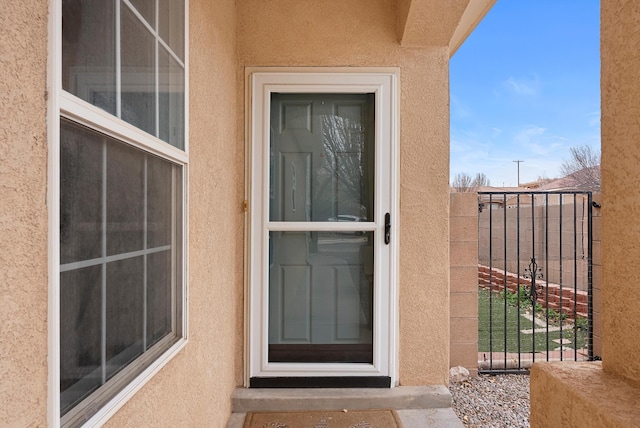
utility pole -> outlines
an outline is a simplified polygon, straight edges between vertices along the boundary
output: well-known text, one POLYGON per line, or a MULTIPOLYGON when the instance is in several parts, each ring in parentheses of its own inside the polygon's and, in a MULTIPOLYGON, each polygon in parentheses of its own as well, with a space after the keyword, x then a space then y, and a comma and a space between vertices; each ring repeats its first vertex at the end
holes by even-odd
POLYGON ((520 163, 525 162, 522 160, 514 160, 513 162, 517 163, 517 186, 520 187, 520 163))

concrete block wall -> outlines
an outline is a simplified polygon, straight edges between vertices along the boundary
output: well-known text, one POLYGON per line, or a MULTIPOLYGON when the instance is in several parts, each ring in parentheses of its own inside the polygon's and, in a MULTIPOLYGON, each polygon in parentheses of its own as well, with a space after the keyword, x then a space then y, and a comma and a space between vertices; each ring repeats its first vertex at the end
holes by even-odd
POLYGON ((451 193, 450 198, 450 343, 450 367, 462 366, 468 369, 472 375, 477 375, 478 361, 477 343, 478 339, 478 201, 476 193, 451 193))

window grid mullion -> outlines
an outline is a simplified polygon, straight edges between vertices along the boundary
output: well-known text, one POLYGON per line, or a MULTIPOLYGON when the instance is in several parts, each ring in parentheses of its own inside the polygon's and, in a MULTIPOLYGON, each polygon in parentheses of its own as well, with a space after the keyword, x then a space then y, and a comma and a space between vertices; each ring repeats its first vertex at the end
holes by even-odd
POLYGON ((147 298, 148 276, 148 256, 146 251, 147 249, 148 225, 148 212, 147 208, 148 202, 148 156, 144 155, 144 171, 143 184, 144 188, 143 193, 143 249, 145 252, 143 258, 143 322, 142 347, 144 353, 147 349, 147 298))
POLYGON ((155 65, 154 63, 155 68, 154 72, 155 84, 155 136, 160 138, 159 114, 160 106, 159 88, 160 84, 159 80, 159 70, 160 66, 159 61, 159 39, 160 39, 158 30, 159 20, 159 0, 155 0, 155 27, 156 31, 153 32, 154 37, 155 59, 154 57, 155 65))
POLYGON ((168 52, 184 70, 185 66, 185 61, 182 60, 164 40, 160 37, 158 28, 159 20, 159 0, 156 0, 156 14, 157 18, 155 23, 156 29, 152 28, 146 20, 136 9, 130 2, 129 0, 122 0, 129 8, 132 13, 137 17, 141 24, 145 26, 150 33, 154 36, 161 46, 165 48, 168 52))
POLYGON ((103 137, 102 149, 102 209, 102 233, 101 242, 103 263, 102 261, 101 282, 101 376, 102 384, 106 383, 106 379, 107 375, 106 370, 106 347, 107 311, 107 264, 106 260, 107 254, 107 165, 107 140, 103 137))
MULTIPOLYGON (((171 226, 171 270, 172 274, 170 280, 171 315, 171 331, 180 334, 177 330, 179 321, 178 318, 177 303, 177 277, 183 273, 177 273, 177 264, 176 251, 178 243, 177 240, 177 228, 175 220, 177 217, 177 182, 179 174, 183 172, 184 170, 175 166, 172 167, 171 194, 171 219, 172 217, 171 226)), ((179 248, 184 254, 184 250, 180 244, 179 248)), ((181 187, 184 182, 181 178, 181 187)))
POLYGON ((122 107, 121 92, 122 83, 121 80, 122 76, 121 69, 121 0, 115 0, 115 23, 116 27, 115 32, 115 43, 116 59, 115 57, 116 86, 115 90, 116 94, 116 117, 121 118, 121 111, 122 107))

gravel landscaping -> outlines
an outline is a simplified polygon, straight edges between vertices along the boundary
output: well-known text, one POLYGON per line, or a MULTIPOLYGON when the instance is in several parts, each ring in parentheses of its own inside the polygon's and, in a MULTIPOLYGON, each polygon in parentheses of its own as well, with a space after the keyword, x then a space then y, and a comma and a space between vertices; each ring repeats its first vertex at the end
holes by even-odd
POLYGON ((507 427, 518 427, 529 428, 529 375, 500 375, 494 376, 480 375, 476 377, 471 377, 459 383, 450 383, 450 389, 453 399, 452 408, 466 427, 498 428, 507 427))

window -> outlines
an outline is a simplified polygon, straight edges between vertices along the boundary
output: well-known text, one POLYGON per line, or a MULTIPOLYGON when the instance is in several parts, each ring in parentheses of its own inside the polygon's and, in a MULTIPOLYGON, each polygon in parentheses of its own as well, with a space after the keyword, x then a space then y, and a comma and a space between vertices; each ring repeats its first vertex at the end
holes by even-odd
POLYGON ((183 346, 186 335, 185 251, 186 169, 188 164, 185 123, 186 6, 184 0, 62 0, 62 41, 60 63, 58 160, 59 200, 58 330, 59 344, 59 423, 63 426, 91 425, 119 406, 134 390, 131 385, 139 385, 183 346))

